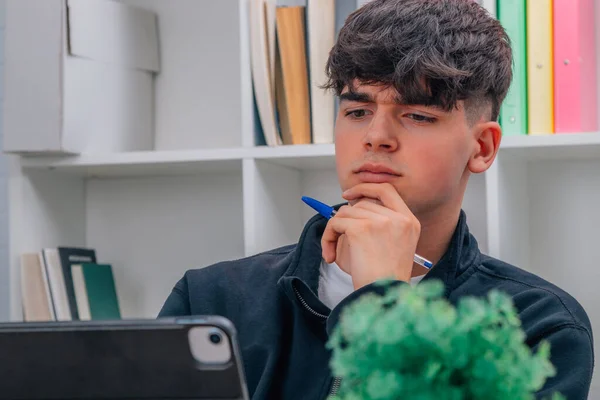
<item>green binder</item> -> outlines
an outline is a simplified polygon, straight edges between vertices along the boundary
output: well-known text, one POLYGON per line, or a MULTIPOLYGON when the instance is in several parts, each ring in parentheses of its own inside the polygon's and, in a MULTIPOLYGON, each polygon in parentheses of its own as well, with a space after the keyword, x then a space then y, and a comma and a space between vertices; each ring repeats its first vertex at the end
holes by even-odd
POLYGON ((79 314, 82 320, 105 320, 110 319, 112 320, 121 318, 118 299, 111 264, 82 263, 82 264, 72 266, 73 283, 75 287, 75 293, 79 314))
POLYGON ((527 112, 527 66, 526 35, 526 0, 503 0, 498 2, 498 18, 510 37, 513 53, 513 79, 509 90, 500 111, 500 122, 504 135, 525 135, 528 133, 527 112))

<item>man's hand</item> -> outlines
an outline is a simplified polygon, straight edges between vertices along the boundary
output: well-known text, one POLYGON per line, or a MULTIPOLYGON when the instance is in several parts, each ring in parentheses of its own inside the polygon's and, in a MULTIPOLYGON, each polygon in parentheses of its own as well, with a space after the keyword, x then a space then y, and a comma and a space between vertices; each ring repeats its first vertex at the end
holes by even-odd
POLYGON ((385 183, 362 183, 346 191, 343 196, 348 201, 360 198, 365 198, 352 206, 342 206, 335 216, 329 220, 322 237, 322 256, 329 263, 336 261, 341 268, 352 276, 354 288, 358 289, 379 279, 391 278, 409 282, 413 266, 413 259, 420 234, 420 224, 391 184, 385 183), (379 205, 365 199, 378 200, 379 205))

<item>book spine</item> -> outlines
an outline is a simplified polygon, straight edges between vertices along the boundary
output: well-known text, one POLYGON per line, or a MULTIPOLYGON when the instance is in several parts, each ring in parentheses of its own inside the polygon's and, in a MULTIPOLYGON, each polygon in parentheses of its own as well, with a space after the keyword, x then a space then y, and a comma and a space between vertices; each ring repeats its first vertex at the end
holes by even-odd
POLYGON ((594 42, 593 0, 554 0, 554 61, 555 79, 554 83, 555 119, 555 133, 584 132, 597 130, 597 104, 596 53, 594 42))
POLYGON ((281 111, 287 113, 293 144, 311 144, 311 124, 308 73, 308 67, 306 55, 306 42, 305 13, 306 7, 302 6, 278 7, 276 12, 277 24, 277 36, 279 53, 281 58, 281 65, 286 109, 281 111))
POLYGON ((527 1, 527 77, 528 131, 530 135, 550 134, 554 133, 554 116, 553 112, 554 106, 553 91, 553 23, 552 0, 527 1))
POLYGON ((485 7, 491 15, 495 18, 497 18, 497 0, 479 0, 479 3, 485 7))
POLYGON ((506 30, 511 42, 513 53, 513 80, 500 111, 500 122, 504 135, 527 135, 527 84, 526 61, 526 13, 525 0, 504 0, 498 4, 498 12, 499 20, 506 30))
POLYGON ((319 87, 326 82, 327 78, 324 67, 327 61, 328 55, 335 42, 335 0, 308 0, 307 15, 307 26, 308 48, 311 112, 312 138, 313 143, 333 143, 335 122, 334 97, 332 92, 323 90, 319 87))

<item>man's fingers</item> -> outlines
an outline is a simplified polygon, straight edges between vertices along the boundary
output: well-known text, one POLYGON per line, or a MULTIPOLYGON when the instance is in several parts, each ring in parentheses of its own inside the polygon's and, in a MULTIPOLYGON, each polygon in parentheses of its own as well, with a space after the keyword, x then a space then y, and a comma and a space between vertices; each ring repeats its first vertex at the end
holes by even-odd
POLYGON ((343 198, 350 201, 362 197, 370 198, 379 200, 385 207, 398 212, 410 212, 407 206, 393 186, 388 183, 361 183, 349 189, 343 193, 343 198))
POLYGON ((322 255, 326 262, 331 263, 336 260, 336 254, 337 242, 340 236, 346 232, 352 222, 352 218, 345 218, 342 216, 337 215, 330 219, 325 229, 321 239, 322 255))
MULTIPOLYGON (((336 217, 362 219, 376 219, 381 217, 381 213, 377 208, 357 207, 358 204, 363 203, 361 202, 353 206, 342 206, 336 213, 336 217)), ((392 211, 384 207, 373 204, 372 205, 391 212, 392 211)))
POLYGON ((394 217, 397 212, 393 210, 380 204, 375 203, 368 201, 363 201, 361 200, 351 207, 353 209, 367 211, 381 216, 394 217))

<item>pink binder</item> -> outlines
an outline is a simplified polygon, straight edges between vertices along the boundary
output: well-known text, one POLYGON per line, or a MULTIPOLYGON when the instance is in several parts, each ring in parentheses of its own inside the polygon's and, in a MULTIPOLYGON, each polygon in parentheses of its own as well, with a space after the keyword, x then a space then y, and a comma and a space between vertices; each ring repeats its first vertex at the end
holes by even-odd
POLYGON ((594 21, 594 0, 554 0, 554 85, 555 100, 554 105, 555 129, 556 133, 584 132, 597 131, 598 125, 596 57, 594 21))

